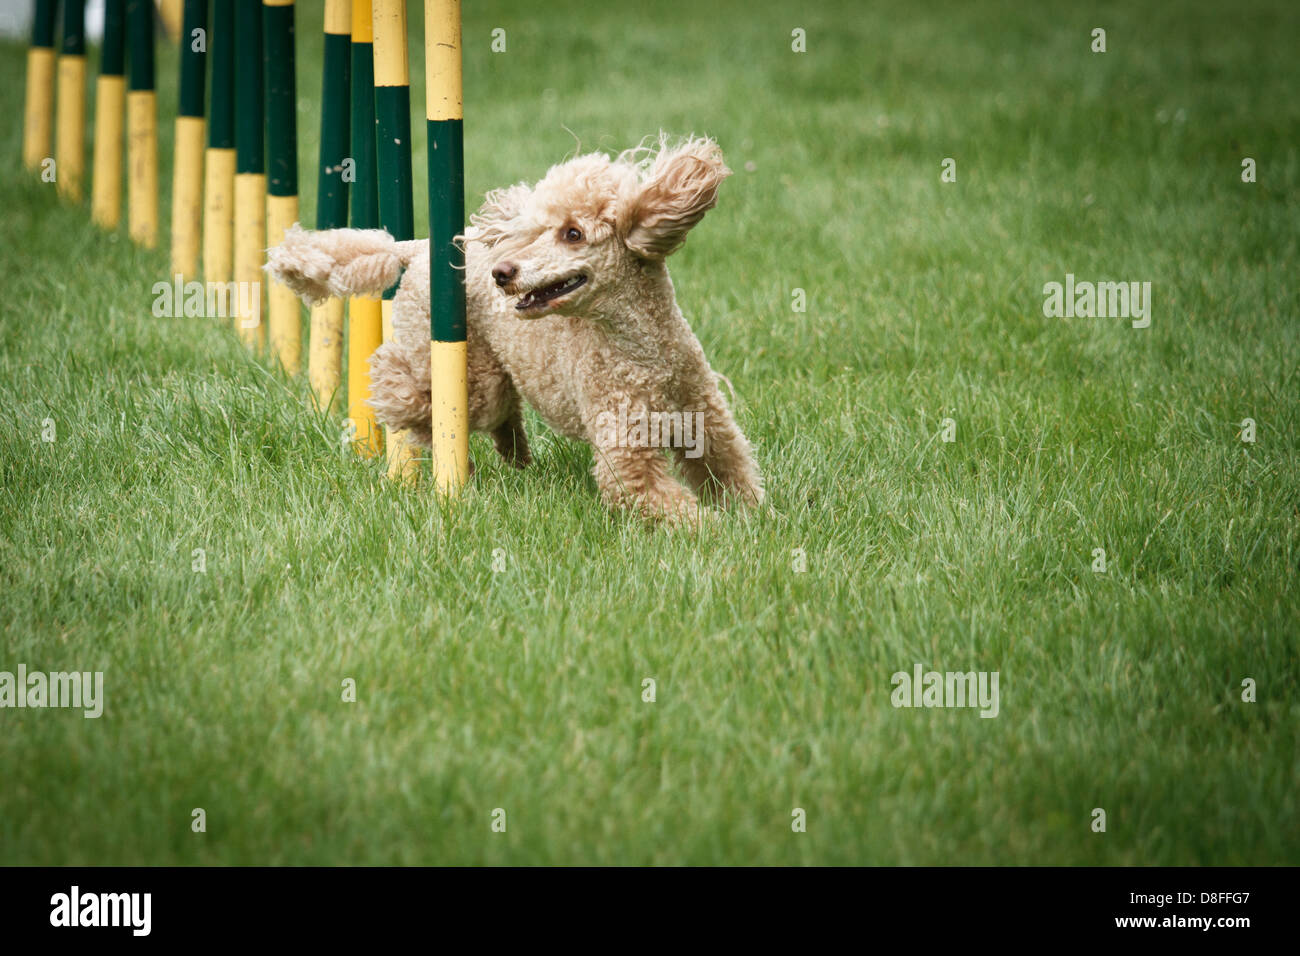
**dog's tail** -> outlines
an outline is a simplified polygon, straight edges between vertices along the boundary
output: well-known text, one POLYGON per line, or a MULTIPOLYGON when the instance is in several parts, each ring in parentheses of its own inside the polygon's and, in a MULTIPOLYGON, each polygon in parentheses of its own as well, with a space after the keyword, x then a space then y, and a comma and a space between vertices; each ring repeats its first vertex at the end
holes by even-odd
POLYGON ((427 251, 427 240, 397 241, 384 230, 339 229, 309 232, 296 224, 287 230, 281 243, 269 250, 266 271, 309 304, 316 304, 330 297, 378 296, 398 281, 404 268, 416 255, 427 251))

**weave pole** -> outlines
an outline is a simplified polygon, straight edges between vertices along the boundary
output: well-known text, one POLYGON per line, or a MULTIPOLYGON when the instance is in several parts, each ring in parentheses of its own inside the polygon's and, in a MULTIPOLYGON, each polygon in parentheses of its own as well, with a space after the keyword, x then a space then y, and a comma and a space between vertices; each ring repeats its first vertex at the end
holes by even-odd
POLYGON ((92 165, 92 217, 94 222, 105 229, 115 230, 120 222, 121 213, 125 95, 125 0, 106 0, 100 70, 96 83, 92 165))
MULTIPOLYGON (((354 162, 354 179, 351 189, 351 227, 361 229, 373 229, 379 227, 376 158, 374 79, 373 26, 371 0, 352 0, 351 58, 352 76, 351 111, 351 157, 354 162)), ((382 342, 382 313, 380 301, 369 297, 351 297, 348 306, 348 417, 354 428, 353 448, 357 453, 369 456, 379 454, 383 448, 383 433, 376 421, 374 412, 366 402, 371 393, 368 359, 382 342)))
POLYGON ((172 272, 190 279, 197 274, 200 244, 204 155, 206 38, 208 15, 208 0, 184 0, 180 50, 179 103, 175 124, 172 205, 171 258, 172 272))
MULTIPOLYGON (((326 0, 324 19, 324 43, 320 149, 319 156, 316 228, 322 230, 346 227, 348 223, 348 185, 343 175, 349 152, 349 122, 351 70, 351 0, 326 0)), ((341 385, 344 299, 332 298, 311 309, 309 352, 309 382, 317 407, 321 409, 334 408, 341 385)))
MULTIPOLYGON (((266 144, 267 148, 267 247, 281 243, 285 233, 299 218, 298 183, 294 7, 293 0, 262 0, 264 46, 266 144)), ((301 366, 302 331, 299 300, 291 289, 281 283, 271 283, 268 292, 268 309, 271 358, 291 374, 297 374, 301 366)))
MULTIPOLYGON (((397 242, 414 239, 413 211, 409 74, 406 7, 405 0, 373 0, 374 97, 376 118, 379 208, 381 225, 397 242)), ((414 482, 419 474, 416 450, 404 430, 388 428, 386 442, 389 478, 414 482)), ((382 332, 385 343, 393 338, 392 317, 393 300, 397 283, 382 295, 382 332)))
POLYGON ((31 44, 27 57, 24 122, 23 162, 28 169, 37 170, 52 153, 52 121, 54 113, 54 82, 56 57, 54 47, 56 12, 56 0, 36 0, 33 23, 31 44))
POLYGON ((203 274, 210 290, 221 286, 222 316, 236 316, 236 303, 225 294, 233 278, 234 187, 236 164, 234 111, 234 53, 235 47, 234 0, 213 0, 208 49, 211 71, 208 139, 205 157, 203 239, 203 274))
POLYGON ((60 196, 73 201, 81 201, 84 170, 86 89, 86 69, 84 15, 84 0, 64 0, 60 50, 58 59, 55 157, 57 190, 60 196))
POLYGON ((128 53, 127 132, 128 191, 128 231, 134 241, 151 248, 156 246, 158 225, 158 157, 156 95, 154 85, 154 39, 153 6, 146 0, 127 0, 126 15, 128 53))
POLYGON ((266 184, 263 109, 262 32, 261 0, 235 0, 235 35, 238 41, 240 68, 236 71, 235 86, 236 161, 235 189, 234 278, 240 289, 236 313, 238 333, 248 346, 256 350, 265 344, 261 289, 262 267, 266 242, 266 184))
POLYGON ((428 188, 430 219, 431 293, 432 468, 436 491, 447 498, 457 496, 468 477, 468 384, 463 250, 453 240, 464 228, 464 188, 461 15, 460 0, 425 0, 426 105, 428 145, 428 188))

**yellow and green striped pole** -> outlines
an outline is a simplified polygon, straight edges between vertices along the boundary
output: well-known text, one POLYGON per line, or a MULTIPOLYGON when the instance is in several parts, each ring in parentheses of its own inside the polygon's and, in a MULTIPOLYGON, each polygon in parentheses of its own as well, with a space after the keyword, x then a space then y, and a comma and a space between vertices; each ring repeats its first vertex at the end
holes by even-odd
POLYGON ((156 100, 154 84, 154 37, 153 6, 146 0, 127 0, 128 84, 127 103, 128 221, 128 231, 134 241, 151 248, 156 246, 158 223, 158 166, 156 100))
POLYGON ((459 0, 425 0, 426 88, 431 274, 432 467, 436 491, 449 498, 457 495, 468 477, 468 386, 466 334, 466 303, 462 251, 453 240, 464 228, 464 196, 461 14, 459 0))
MULTIPOLYGON (((234 53, 235 49, 234 0, 213 0, 211 24, 208 40, 208 58, 211 63, 210 101, 205 160, 203 236, 203 273, 209 288, 221 287, 221 296, 233 278, 234 189, 236 162, 234 106, 234 53)), ((235 302, 226 300, 222 316, 235 315, 235 302)))
POLYGON ((111 230, 118 228, 121 213, 124 115, 125 103, 125 0, 106 0, 100 69, 96 84, 94 132, 92 166, 92 219, 101 227, 111 230))
POLYGON ((64 0, 61 42, 57 74, 56 138, 55 153, 57 190, 60 195, 73 201, 81 201, 84 170, 86 89, 86 69, 84 15, 84 0, 64 0))
POLYGON ((173 273, 192 279, 198 272, 201 230, 205 119, 205 71, 208 0, 185 0, 183 10, 183 28, 181 34, 178 114, 175 122, 172 206, 171 261, 173 273), (194 35, 201 30, 202 41, 194 35))
MULTIPOLYGON (((299 219, 296 121, 295 10, 293 0, 263 0, 263 18, 267 163, 267 246, 279 245, 286 231, 299 219)), ((297 374, 301 367, 301 344, 302 334, 299 299, 290 288, 280 283, 271 283, 268 290, 271 358, 291 374, 297 374)))
MULTIPOLYGON (((352 86, 351 99, 351 156, 354 166, 354 179, 351 185, 351 226, 358 229, 373 229, 379 226, 376 161, 372 0, 352 0, 351 57, 352 86)), ((366 402, 371 393, 369 358, 382 342, 382 313, 380 301, 369 297, 351 297, 348 306, 348 418, 353 422, 354 436, 353 447, 361 455, 377 455, 383 450, 383 433, 376 422, 374 412, 366 402)))
MULTIPOLYGON (((349 109, 351 74, 351 0, 326 0, 324 15, 324 47, 316 226, 320 230, 346 227, 348 222, 348 185, 343 175, 350 148, 349 109)), ((309 383, 318 408, 333 408, 341 386, 344 301, 337 297, 312 307, 309 346, 309 383)))
MULTIPOLYGON (((411 167, 411 135, 406 0, 373 0, 374 95, 375 103, 380 222, 384 229, 399 242, 414 239, 411 167)), ((415 481, 419 473, 416 451, 405 431, 389 428, 387 434, 388 476, 396 480, 415 481)), ((388 341, 393 337, 392 312, 397 283, 384 292, 382 306, 383 340, 388 341)))
POLYGON ((32 170, 39 169, 43 161, 52 156, 52 124, 54 112, 54 82, 56 57, 54 47, 56 12, 56 0, 36 0, 32 32, 32 40, 27 57, 23 153, 24 166, 32 170))
POLYGON ((238 39, 238 65, 235 80, 236 157, 234 266, 235 280, 244 290, 240 295, 236 323, 241 337, 250 348, 257 349, 265 345, 261 288, 263 258, 266 247, 266 184, 264 140, 261 0, 235 0, 235 35, 238 39))

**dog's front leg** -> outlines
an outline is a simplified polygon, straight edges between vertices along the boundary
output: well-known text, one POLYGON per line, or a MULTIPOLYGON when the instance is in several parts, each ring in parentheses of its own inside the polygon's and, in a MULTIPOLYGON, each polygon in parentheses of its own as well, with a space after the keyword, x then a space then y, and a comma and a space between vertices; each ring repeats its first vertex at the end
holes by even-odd
POLYGON ((673 477, 666 458, 660 449, 648 447, 629 447, 612 444, 597 444, 595 448, 594 478, 603 497, 611 507, 635 511, 647 519, 674 524, 699 523, 701 508, 695 495, 673 477))

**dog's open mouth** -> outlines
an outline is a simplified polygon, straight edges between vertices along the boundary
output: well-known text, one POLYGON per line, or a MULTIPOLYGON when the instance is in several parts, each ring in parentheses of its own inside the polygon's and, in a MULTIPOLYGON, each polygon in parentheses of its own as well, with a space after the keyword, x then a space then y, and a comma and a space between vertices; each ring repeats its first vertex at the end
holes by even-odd
POLYGON ((551 284, 531 290, 521 297, 515 307, 517 311, 531 311, 547 305, 581 287, 587 280, 587 276, 583 274, 578 274, 551 284))

